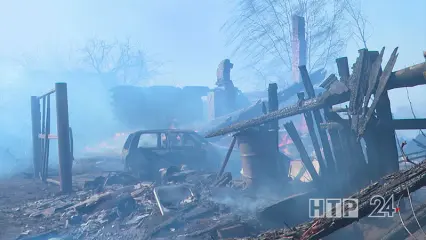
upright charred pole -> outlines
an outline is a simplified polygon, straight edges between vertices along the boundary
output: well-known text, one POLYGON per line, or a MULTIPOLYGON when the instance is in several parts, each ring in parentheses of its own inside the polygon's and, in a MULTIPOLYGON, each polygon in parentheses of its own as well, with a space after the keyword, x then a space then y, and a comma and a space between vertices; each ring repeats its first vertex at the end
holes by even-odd
MULTIPOLYGON (((270 83, 268 87, 268 111, 271 112, 277 111, 279 106, 278 103, 278 97, 277 93, 278 87, 276 83, 270 83)), ((279 137, 278 134, 279 128, 278 119, 273 121, 270 124, 270 131, 273 131, 274 133, 274 138, 276 142, 277 150, 278 150, 279 141, 279 137)))
POLYGON ((31 113, 32 131, 33 163, 34 177, 36 178, 40 176, 41 168, 41 142, 39 138, 39 136, 41 129, 41 121, 40 104, 39 100, 37 96, 31 96, 31 113))
POLYGON ((59 161, 60 173, 60 187, 62 192, 67 193, 72 192, 72 164, 69 128, 68 104, 67 93, 67 83, 55 83, 56 95, 56 100, 57 122, 58 148, 59 161))

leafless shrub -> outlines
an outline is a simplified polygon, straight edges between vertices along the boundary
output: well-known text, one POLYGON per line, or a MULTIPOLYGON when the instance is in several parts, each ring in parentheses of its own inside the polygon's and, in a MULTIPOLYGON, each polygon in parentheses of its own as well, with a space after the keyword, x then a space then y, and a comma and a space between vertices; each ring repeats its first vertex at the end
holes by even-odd
POLYGON ((368 23, 366 18, 362 12, 358 2, 353 0, 343 0, 344 2, 345 10, 349 18, 349 22, 353 29, 352 31, 354 39, 357 43, 359 46, 358 42, 361 42, 363 48, 367 48, 367 41, 370 36, 367 33, 367 27, 368 23))
POLYGON ((154 74, 159 66, 148 60, 146 56, 142 50, 133 45, 129 39, 123 42, 116 41, 114 42, 108 42, 104 40, 96 39, 92 39, 87 42, 85 46, 81 51, 83 54, 83 61, 95 71, 104 76, 115 79, 122 84, 138 84, 150 77, 154 74))

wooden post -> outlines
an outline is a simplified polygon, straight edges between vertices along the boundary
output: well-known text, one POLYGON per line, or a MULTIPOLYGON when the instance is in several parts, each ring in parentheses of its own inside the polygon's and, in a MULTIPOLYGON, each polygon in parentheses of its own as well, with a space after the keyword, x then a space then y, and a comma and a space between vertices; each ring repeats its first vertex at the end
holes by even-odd
POLYGON ((46 108, 46 112, 44 123, 45 124, 43 128, 44 128, 43 134, 44 134, 43 145, 42 170, 42 175, 41 173, 42 181, 46 181, 48 176, 49 153, 49 146, 50 140, 48 136, 50 135, 51 116, 50 101, 50 95, 48 95, 44 98, 47 98, 45 104, 44 104, 46 108))
POLYGON ((219 179, 222 175, 228 162, 234 148, 236 141, 236 136, 234 136, 228 150, 224 160, 222 164, 221 168, 218 174, 217 179, 219 179))
POLYGON ((36 178, 40 176, 41 166, 41 142, 39 138, 40 130, 41 126, 40 111, 40 104, 39 100, 37 96, 31 96, 31 109, 32 131, 32 135, 33 157, 33 161, 34 177, 36 178))
POLYGON ((295 82, 300 82, 300 76, 298 66, 306 65, 306 59, 307 53, 306 49, 305 28, 305 21, 303 17, 298 16, 294 15, 292 18, 292 80, 295 82))
MULTIPOLYGON (((326 167, 323 156, 322 155, 319 142, 317 138, 315 130, 314 123, 311 112, 306 112, 302 115, 304 115, 304 119, 306 123, 309 132, 316 156, 317 159, 320 166, 320 175, 323 175, 324 172, 326 172, 326 167)), ((304 92, 301 92, 297 94, 299 101, 305 100, 304 99, 304 92)))
POLYGON ((347 83, 349 79, 350 74, 348 62, 348 58, 347 57, 344 57, 336 59, 337 69, 338 67, 338 73, 340 77, 340 81, 347 83))
POLYGON ((380 140, 379 144, 383 155, 380 156, 383 160, 381 165, 383 170, 382 176, 394 172, 399 171, 399 162, 397 146, 396 141, 395 131, 393 127, 393 119, 391 110, 390 101, 386 90, 380 97, 376 109, 377 116, 380 122, 378 128, 381 130, 380 135, 380 140))
POLYGON ((60 173, 60 187, 62 192, 67 193, 72 192, 72 163, 70 146, 69 125, 68 107, 67 92, 67 87, 66 83, 55 83, 56 95, 56 100, 57 122, 58 148, 59 161, 60 173))
MULTIPOLYGON (((271 112, 278 110, 278 98, 277 93, 278 87, 276 83, 270 83, 268 87, 268 111, 271 112)), ((270 127, 271 125, 271 130, 275 132, 274 137, 276 140, 276 145, 278 150, 279 146, 279 140, 278 131, 279 129, 278 120, 275 120, 271 122, 270 127)))
MULTIPOLYGON (((324 153, 325 162, 327 163, 327 169, 328 173, 334 174, 335 172, 335 165, 333 156, 330 144, 328 139, 327 132, 323 129, 321 127, 321 123, 324 123, 324 120, 319 109, 317 109, 312 111, 317 127, 318 131, 321 141, 324 153)), ((305 87, 305 90, 307 94, 309 99, 314 98, 315 98, 315 92, 311 81, 310 80, 306 67, 307 66, 299 66, 299 68, 303 83, 305 87)))
MULTIPOLYGON (((341 176, 345 171, 344 164, 342 163, 348 160, 346 159, 342 149, 342 144, 340 140, 339 131, 336 129, 330 128, 329 127, 328 132, 330 136, 330 140, 332 145, 332 149, 334 154, 336 165, 336 169, 337 173, 341 176)), ((330 121, 329 117, 331 109, 327 108, 324 109, 324 114, 326 121, 330 121)))
POLYGON ((298 151, 300 155, 300 157, 304 165, 311 176, 313 181, 317 184, 319 183, 319 176, 315 169, 315 168, 307 152, 293 123, 291 121, 283 125, 292 140, 298 151))

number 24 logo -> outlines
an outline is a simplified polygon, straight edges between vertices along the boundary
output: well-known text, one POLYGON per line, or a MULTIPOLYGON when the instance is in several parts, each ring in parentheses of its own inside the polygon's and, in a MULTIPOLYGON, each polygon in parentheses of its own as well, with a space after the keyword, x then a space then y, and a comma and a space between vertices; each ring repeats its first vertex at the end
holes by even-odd
POLYGON ((370 200, 370 205, 375 206, 374 210, 373 211, 369 216, 370 217, 393 217, 394 213, 398 212, 399 208, 395 207, 394 197, 393 195, 386 201, 383 196, 378 195, 374 195, 370 200))

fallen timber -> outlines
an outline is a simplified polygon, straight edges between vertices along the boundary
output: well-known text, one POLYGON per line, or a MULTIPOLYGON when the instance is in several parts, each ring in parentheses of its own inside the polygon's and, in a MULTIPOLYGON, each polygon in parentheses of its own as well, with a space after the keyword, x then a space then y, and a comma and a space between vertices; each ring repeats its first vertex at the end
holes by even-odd
MULTIPOLYGON (((284 229, 273 231, 269 231, 260 235, 256 238, 245 238, 248 239, 256 239, 260 240, 273 239, 314 240, 323 238, 342 228, 347 226, 370 214, 374 210, 375 206, 370 204, 370 199, 375 195, 380 195, 387 199, 393 196, 396 201, 401 198, 407 196, 407 189, 412 193, 426 185, 426 160, 408 170, 404 171, 400 171, 386 176, 382 178, 377 182, 363 189, 356 194, 349 197, 359 199, 359 218, 319 218, 314 220, 289 229, 284 229)), ((342 208, 345 206, 340 206, 338 207, 342 208)))
MULTIPOLYGON (((242 130, 250 127, 254 127, 274 120, 285 118, 300 114, 309 111, 323 108, 327 106, 334 105, 346 102, 349 100, 350 96, 349 90, 344 83, 340 81, 341 82, 334 82, 327 91, 326 91, 321 95, 317 97, 302 101, 300 101, 296 104, 288 106, 278 110, 262 116, 233 124, 216 131, 212 131, 207 134, 205 138, 209 138, 223 135, 242 130)), ((402 87, 411 87, 426 84, 426 63, 422 63, 407 68, 392 72, 386 85, 386 90, 389 90, 402 87)))

